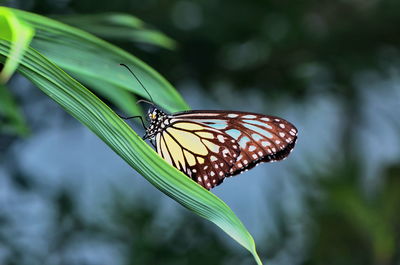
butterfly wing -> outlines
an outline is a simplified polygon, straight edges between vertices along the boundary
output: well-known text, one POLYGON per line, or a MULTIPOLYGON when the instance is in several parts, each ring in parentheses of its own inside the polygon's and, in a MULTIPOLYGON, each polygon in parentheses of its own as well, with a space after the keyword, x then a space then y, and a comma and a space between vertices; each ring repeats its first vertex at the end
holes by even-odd
POLYGON ((244 115, 239 115, 236 120, 229 122, 229 129, 224 132, 230 135, 234 135, 240 146, 241 153, 235 165, 231 170, 230 174, 235 175, 245 170, 248 170, 262 162, 272 162, 281 160, 286 158, 293 149, 297 138, 298 131, 292 124, 278 117, 253 114, 248 114, 244 115))
POLYGON ((298 131, 295 126, 283 119, 277 117, 245 112, 229 111, 189 111, 175 114, 170 122, 191 122, 217 130, 222 135, 227 135, 233 138, 240 147, 240 153, 234 164, 229 170, 225 172, 225 177, 236 175, 257 165, 262 162, 271 162, 285 159, 294 148, 297 137, 298 131))
POLYGON ((166 161, 180 170, 207 189, 217 186, 222 182, 226 175, 235 164, 240 152, 238 143, 233 137, 223 132, 204 124, 185 119, 181 120, 175 120, 172 118, 169 122, 170 125, 156 135, 157 151, 166 161))

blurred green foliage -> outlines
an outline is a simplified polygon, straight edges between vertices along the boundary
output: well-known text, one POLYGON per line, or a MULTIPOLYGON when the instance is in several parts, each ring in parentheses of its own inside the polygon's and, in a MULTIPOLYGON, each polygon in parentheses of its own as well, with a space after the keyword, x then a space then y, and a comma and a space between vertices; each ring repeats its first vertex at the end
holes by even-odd
POLYGON ((353 75, 361 70, 373 68, 379 70, 382 56, 388 56, 400 43, 398 23, 400 19, 398 12, 400 5, 399 1, 314 1, 310 0, 295 3, 287 1, 151 1, 144 3, 137 1, 126 2, 122 0, 111 3, 100 1, 94 6, 91 1, 86 0, 80 1, 71 1, 69 6, 79 13, 94 13, 112 10, 123 10, 128 13, 136 14, 144 20, 149 21, 180 43, 179 56, 166 52, 168 56, 154 56, 149 59, 158 60, 150 64, 167 71, 166 75, 175 78, 189 76, 201 81, 203 86, 209 89, 219 80, 226 78, 238 89, 256 88, 266 91, 268 97, 281 97, 284 92, 296 97, 309 95, 319 89, 315 82, 330 83, 324 89, 345 96, 351 95, 353 75), (167 66, 174 66, 169 71, 167 66))
POLYGON ((337 161, 334 165, 329 165, 333 170, 328 173, 318 175, 320 180, 319 187, 323 194, 319 197, 310 199, 311 210, 314 220, 314 239, 309 261, 305 264, 397 264, 399 257, 400 219, 400 195, 399 191, 400 185, 400 170, 399 163, 386 165, 384 171, 381 176, 383 185, 374 193, 367 193, 360 188, 363 172, 362 165, 356 160, 337 161))
POLYGON ((5 85, 0 84, 0 134, 9 135, 13 135, 26 136, 30 130, 27 127, 25 120, 21 112, 12 95, 5 85))

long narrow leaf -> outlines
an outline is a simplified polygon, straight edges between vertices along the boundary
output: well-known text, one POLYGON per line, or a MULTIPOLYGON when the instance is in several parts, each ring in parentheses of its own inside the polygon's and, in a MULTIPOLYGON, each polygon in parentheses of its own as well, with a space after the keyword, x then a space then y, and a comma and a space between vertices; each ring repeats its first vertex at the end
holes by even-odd
POLYGON ((102 81, 95 78, 89 78, 85 75, 80 76, 80 81, 87 85, 91 88, 96 88, 95 91, 100 95, 109 100, 117 107, 129 116, 138 115, 142 115, 142 111, 136 103, 137 101, 135 96, 130 92, 124 89, 117 86, 112 86, 108 83, 103 83, 102 81))
MULTIPOLYGON (((252 253, 257 263, 261 264, 255 249, 255 245, 251 236, 243 225, 226 204, 211 193, 207 191, 160 158, 127 124, 122 121, 102 102, 88 90, 35 50, 29 49, 19 67, 19 71, 34 83, 45 93, 57 102, 67 111, 89 128, 135 169, 160 190, 197 214, 213 222, 252 253)), ((93 48, 98 51, 104 49, 110 51, 110 60, 119 60, 125 58, 135 63, 139 69, 139 73, 151 91, 154 85, 163 97, 157 96, 156 102, 160 102, 169 109, 182 108, 186 105, 169 83, 149 67, 136 58, 113 46, 96 38, 91 35, 45 18, 24 12, 16 11, 26 21, 34 21, 40 23, 33 26, 42 34, 42 49, 49 43, 54 57, 61 58, 54 53, 57 42, 46 40, 47 33, 54 37, 55 35, 68 41, 81 40, 88 49, 93 48)), ((79 72, 85 72, 89 76, 97 77, 107 72, 108 76, 115 76, 118 81, 119 76, 110 69, 103 69, 99 75, 90 71, 79 65, 79 72)), ((0 41, 0 58, 3 63, 10 54, 9 41, 0 41)), ((65 53, 67 65, 71 66, 73 61, 68 61, 67 53, 74 50, 70 50, 65 53)), ((143 94, 143 91, 134 88, 130 90, 143 94)), ((112 85, 123 84, 117 81, 112 85)), ((50 52, 45 48, 43 52, 50 52)))
MULTIPOLYGON (((19 71, 73 116, 84 124, 98 136, 131 166, 141 174, 151 183, 160 190, 187 208, 216 224, 229 235, 252 253, 258 264, 262 264, 256 252, 254 241, 244 226, 227 205, 217 197, 194 182, 182 173, 167 163, 152 149, 123 121, 106 105, 88 90, 33 49, 29 49, 19 67, 19 71)), ((10 51, 8 42, 0 41, 0 58, 3 62, 10 51)))
POLYGON ((175 41, 158 31, 150 28, 142 21, 136 17, 128 14, 114 13, 104 13, 100 14, 89 14, 83 15, 79 14, 58 16, 54 18, 65 23, 79 28, 89 32, 97 36, 107 39, 112 39, 125 40, 158 46, 169 49, 174 49, 176 45, 175 41))
MULTIPOLYGON (((155 102, 167 110, 173 112, 188 109, 188 106, 172 86, 164 78, 143 62, 134 56, 117 47, 86 32, 51 19, 38 15, 18 10, 12 10, 17 17, 36 29, 36 35, 32 42, 31 46, 78 79, 81 78, 86 80, 95 79, 92 83, 107 84, 107 87, 111 88, 115 87, 133 92, 143 97, 148 98, 148 96, 132 76, 123 68, 119 64, 124 63, 132 67, 137 75, 151 94, 155 102)), ((103 89, 95 86, 92 88, 100 90, 103 89)))

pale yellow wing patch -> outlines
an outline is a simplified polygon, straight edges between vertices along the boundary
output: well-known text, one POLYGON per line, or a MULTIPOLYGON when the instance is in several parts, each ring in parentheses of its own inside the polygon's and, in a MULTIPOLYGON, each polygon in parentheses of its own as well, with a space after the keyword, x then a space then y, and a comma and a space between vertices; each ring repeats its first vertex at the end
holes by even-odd
MULTIPOLYGON (((165 144, 168 148, 170 155, 171 153, 172 159, 176 167, 181 170, 186 171, 186 165, 185 160, 183 155, 183 151, 182 149, 177 143, 169 134, 165 133, 163 133, 165 144)), ((160 155, 163 156, 162 152, 160 155)))
POLYGON ((218 145, 207 140, 203 140, 203 142, 202 140, 203 144, 207 146, 207 148, 213 152, 218 152, 220 148, 220 146, 218 146, 218 145))
POLYGON ((213 134, 209 132, 205 132, 199 131, 201 132, 195 132, 196 134, 202 138, 210 139, 214 139, 214 134, 213 134))
POLYGON ((175 123, 174 126, 176 128, 182 129, 190 131, 199 131, 203 129, 204 127, 200 125, 195 123, 179 122, 180 123, 175 123))
POLYGON ((205 159, 201 157, 197 157, 198 163, 200 164, 204 164, 205 160, 205 159))
MULTIPOLYGON (((161 133, 158 133, 156 136, 156 149, 159 154, 160 154, 161 151, 162 153, 161 144, 161 133)), ((160 156, 164 157, 163 155, 160 156)))
POLYGON ((193 154, 204 156, 208 154, 208 151, 205 145, 201 142, 201 138, 195 134, 191 132, 186 131, 170 127, 166 129, 166 132, 171 136, 184 148, 191 151, 193 154))
MULTIPOLYGON (((158 152, 169 164, 174 165, 172 161, 172 159, 170 155, 166 145, 165 142, 164 138, 161 137, 161 134, 157 134, 160 135, 160 149, 157 149, 158 152), (161 151, 158 151, 159 150, 161 151)), ((157 145, 158 147, 158 143, 157 141, 157 145)))
POLYGON ((185 150, 184 151, 184 155, 188 164, 190 165, 188 166, 194 166, 196 163, 196 159, 194 155, 193 155, 189 152, 185 150))
POLYGON ((156 136, 157 146, 157 151, 166 161, 180 170, 206 188, 209 189, 217 185, 222 182, 226 174, 234 164, 240 152, 238 143, 229 135, 203 124, 198 124, 190 122, 175 122, 161 132, 160 137, 156 136))

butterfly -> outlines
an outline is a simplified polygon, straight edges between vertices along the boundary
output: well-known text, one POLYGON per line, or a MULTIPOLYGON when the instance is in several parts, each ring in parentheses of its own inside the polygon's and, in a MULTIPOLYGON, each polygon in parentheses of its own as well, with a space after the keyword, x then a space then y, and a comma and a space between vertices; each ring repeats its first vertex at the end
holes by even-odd
MULTIPOLYGON (((298 131, 294 125, 282 118, 247 112, 233 111, 223 111, 193 110, 170 114, 163 111, 152 102, 145 101, 153 105, 148 111, 148 120, 151 124, 146 127, 142 119, 142 124, 147 129, 143 139, 149 139, 160 156, 170 164, 178 169, 200 185, 209 190, 221 184, 225 178, 239 174, 252 168, 263 162, 272 162, 285 159, 293 149, 297 139, 298 131)), ((144 89, 139 79, 135 76, 144 89)))

